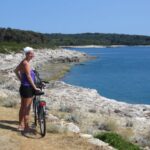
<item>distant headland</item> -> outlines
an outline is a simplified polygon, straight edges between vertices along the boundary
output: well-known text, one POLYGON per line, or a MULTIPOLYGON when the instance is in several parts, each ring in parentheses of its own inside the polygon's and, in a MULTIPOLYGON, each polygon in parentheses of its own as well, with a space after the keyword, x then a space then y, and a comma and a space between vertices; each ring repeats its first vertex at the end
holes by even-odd
POLYGON ((97 47, 101 47, 106 46, 104 47, 122 46, 124 45, 129 46, 150 45, 150 36, 137 35, 117 34, 112 34, 106 33, 108 34, 100 33, 89 33, 69 34, 54 33, 52 34, 44 33, 40 33, 32 31, 28 31, 16 29, 8 28, 0 28, 0 52, 3 53, 9 53, 9 51, 12 51, 17 52, 27 45, 29 45, 35 48, 54 48, 62 46, 76 46, 84 47, 82 46, 87 45, 86 47, 92 46, 97 47))

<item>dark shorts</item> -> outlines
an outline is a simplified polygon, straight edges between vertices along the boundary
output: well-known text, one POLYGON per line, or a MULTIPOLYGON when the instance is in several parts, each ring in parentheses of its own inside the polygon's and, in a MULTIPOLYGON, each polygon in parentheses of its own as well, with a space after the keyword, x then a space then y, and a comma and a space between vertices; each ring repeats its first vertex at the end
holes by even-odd
POLYGON ((34 92, 35 93, 33 88, 31 87, 33 86, 27 86, 21 85, 19 90, 20 94, 21 97, 26 98, 30 98, 34 96, 34 92))

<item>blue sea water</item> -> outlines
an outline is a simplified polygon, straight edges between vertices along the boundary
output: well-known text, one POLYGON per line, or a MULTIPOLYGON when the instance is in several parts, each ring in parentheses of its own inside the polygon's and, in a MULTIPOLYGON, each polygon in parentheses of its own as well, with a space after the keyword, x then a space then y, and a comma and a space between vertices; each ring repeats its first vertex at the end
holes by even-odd
POLYGON ((150 47, 120 47, 116 48, 70 48, 77 51, 85 52, 90 55, 98 57, 94 60, 93 60, 74 66, 71 70, 62 80, 70 84, 78 85, 83 87, 96 89, 103 96, 120 101, 136 104, 150 104, 150 47))

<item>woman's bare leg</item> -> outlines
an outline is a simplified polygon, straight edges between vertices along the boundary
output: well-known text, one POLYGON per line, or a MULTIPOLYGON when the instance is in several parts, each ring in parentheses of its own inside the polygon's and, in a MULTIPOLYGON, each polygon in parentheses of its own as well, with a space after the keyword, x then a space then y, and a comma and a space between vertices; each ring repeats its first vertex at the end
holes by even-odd
POLYGON ((24 127, 24 100, 21 96, 21 104, 19 112, 19 127, 25 128, 24 127))
POLYGON ((32 98, 24 98, 24 120, 25 128, 29 128, 29 116, 32 102, 32 98))

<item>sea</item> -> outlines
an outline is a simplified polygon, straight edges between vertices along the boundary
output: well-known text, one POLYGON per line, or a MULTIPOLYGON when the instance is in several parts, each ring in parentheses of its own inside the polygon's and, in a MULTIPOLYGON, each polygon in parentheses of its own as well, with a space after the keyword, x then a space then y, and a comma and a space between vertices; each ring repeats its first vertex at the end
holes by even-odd
POLYGON ((66 74, 62 80, 67 83, 87 88, 96 89, 99 94, 110 99, 115 99, 115 100, 129 103, 134 104, 150 104, 150 47, 142 46, 126 46, 122 47, 118 47, 100 48, 67 48, 69 49, 87 53, 87 54, 92 56, 96 56, 96 59, 87 61, 87 62, 80 63, 76 65, 66 74))

